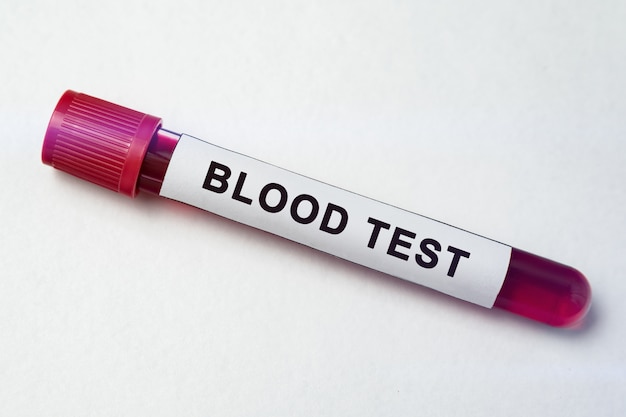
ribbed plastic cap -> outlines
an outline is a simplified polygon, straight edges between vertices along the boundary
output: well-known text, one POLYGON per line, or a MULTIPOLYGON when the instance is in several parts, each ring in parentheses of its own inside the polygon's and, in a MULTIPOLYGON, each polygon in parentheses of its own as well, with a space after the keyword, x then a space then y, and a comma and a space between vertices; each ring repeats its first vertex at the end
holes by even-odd
POLYGON ((72 91, 67 91, 60 99, 54 111, 45 135, 42 153, 42 159, 44 163, 83 179, 117 192, 134 197, 137 191, 136 186, 142 164, 150 141, 161 125, 161 119, 144 113, 139 112, 90 96, 72 91))

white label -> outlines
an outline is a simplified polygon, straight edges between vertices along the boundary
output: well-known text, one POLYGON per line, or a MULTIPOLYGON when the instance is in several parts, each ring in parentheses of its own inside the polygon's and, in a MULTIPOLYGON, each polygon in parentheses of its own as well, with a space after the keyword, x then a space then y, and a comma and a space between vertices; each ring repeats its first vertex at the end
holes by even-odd
POLYGON ((161 195, 286 238, 333 255, 485 307, 492 307, 506 275, 511 253, 510 247, 494 241, 419 215, 326 184, 225 149, 183 134, 175 149, 162 185, 161 195))

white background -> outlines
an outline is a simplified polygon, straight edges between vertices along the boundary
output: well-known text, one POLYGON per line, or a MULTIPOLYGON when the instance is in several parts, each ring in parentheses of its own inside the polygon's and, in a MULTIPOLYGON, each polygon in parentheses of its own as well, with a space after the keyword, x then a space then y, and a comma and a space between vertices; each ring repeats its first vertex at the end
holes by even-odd
POLYGON ((250 1, 2 1, 0 8, 0 416, 485 416, 622 416, 626 410, 626 255, 626 191, 626 3, 622 1, 250 1), (167 200, 144 196, 132 200, 77 180, 40 163, 40 147, 49 116, 62 92, 68 87, 163 117, 166 126, 335 185, 435 218, 574 266, 587 273, 594 291, 594 304, 583 329, 557 330, 500 311, 482 309, 167 200))

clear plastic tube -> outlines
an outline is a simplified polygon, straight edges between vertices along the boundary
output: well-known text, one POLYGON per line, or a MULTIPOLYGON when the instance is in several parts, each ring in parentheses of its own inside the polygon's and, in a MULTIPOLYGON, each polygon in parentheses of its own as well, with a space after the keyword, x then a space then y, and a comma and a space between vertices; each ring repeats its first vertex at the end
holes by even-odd
MULTIPOLYGON (((61 98, 54 112, 44 142, 42 156, 43 162, 82 178, 133 197, 137 191, 160 195, 168 169, 181 135, 161 128, 160 119, 85 95, 69 91, 61 98)), ((506 272, 493 306, 536 321, 559 327, 573 327, 580 323, 590 307, 591 299, 591 290, 587 279, 576 269, 512 247, 506 272)), ((406 240, 412 233, 401 229, 394 248, 400 249, 411 247, 406 240)), ((404 255, 390 247, 387 253, 399 257, 404 255)))

